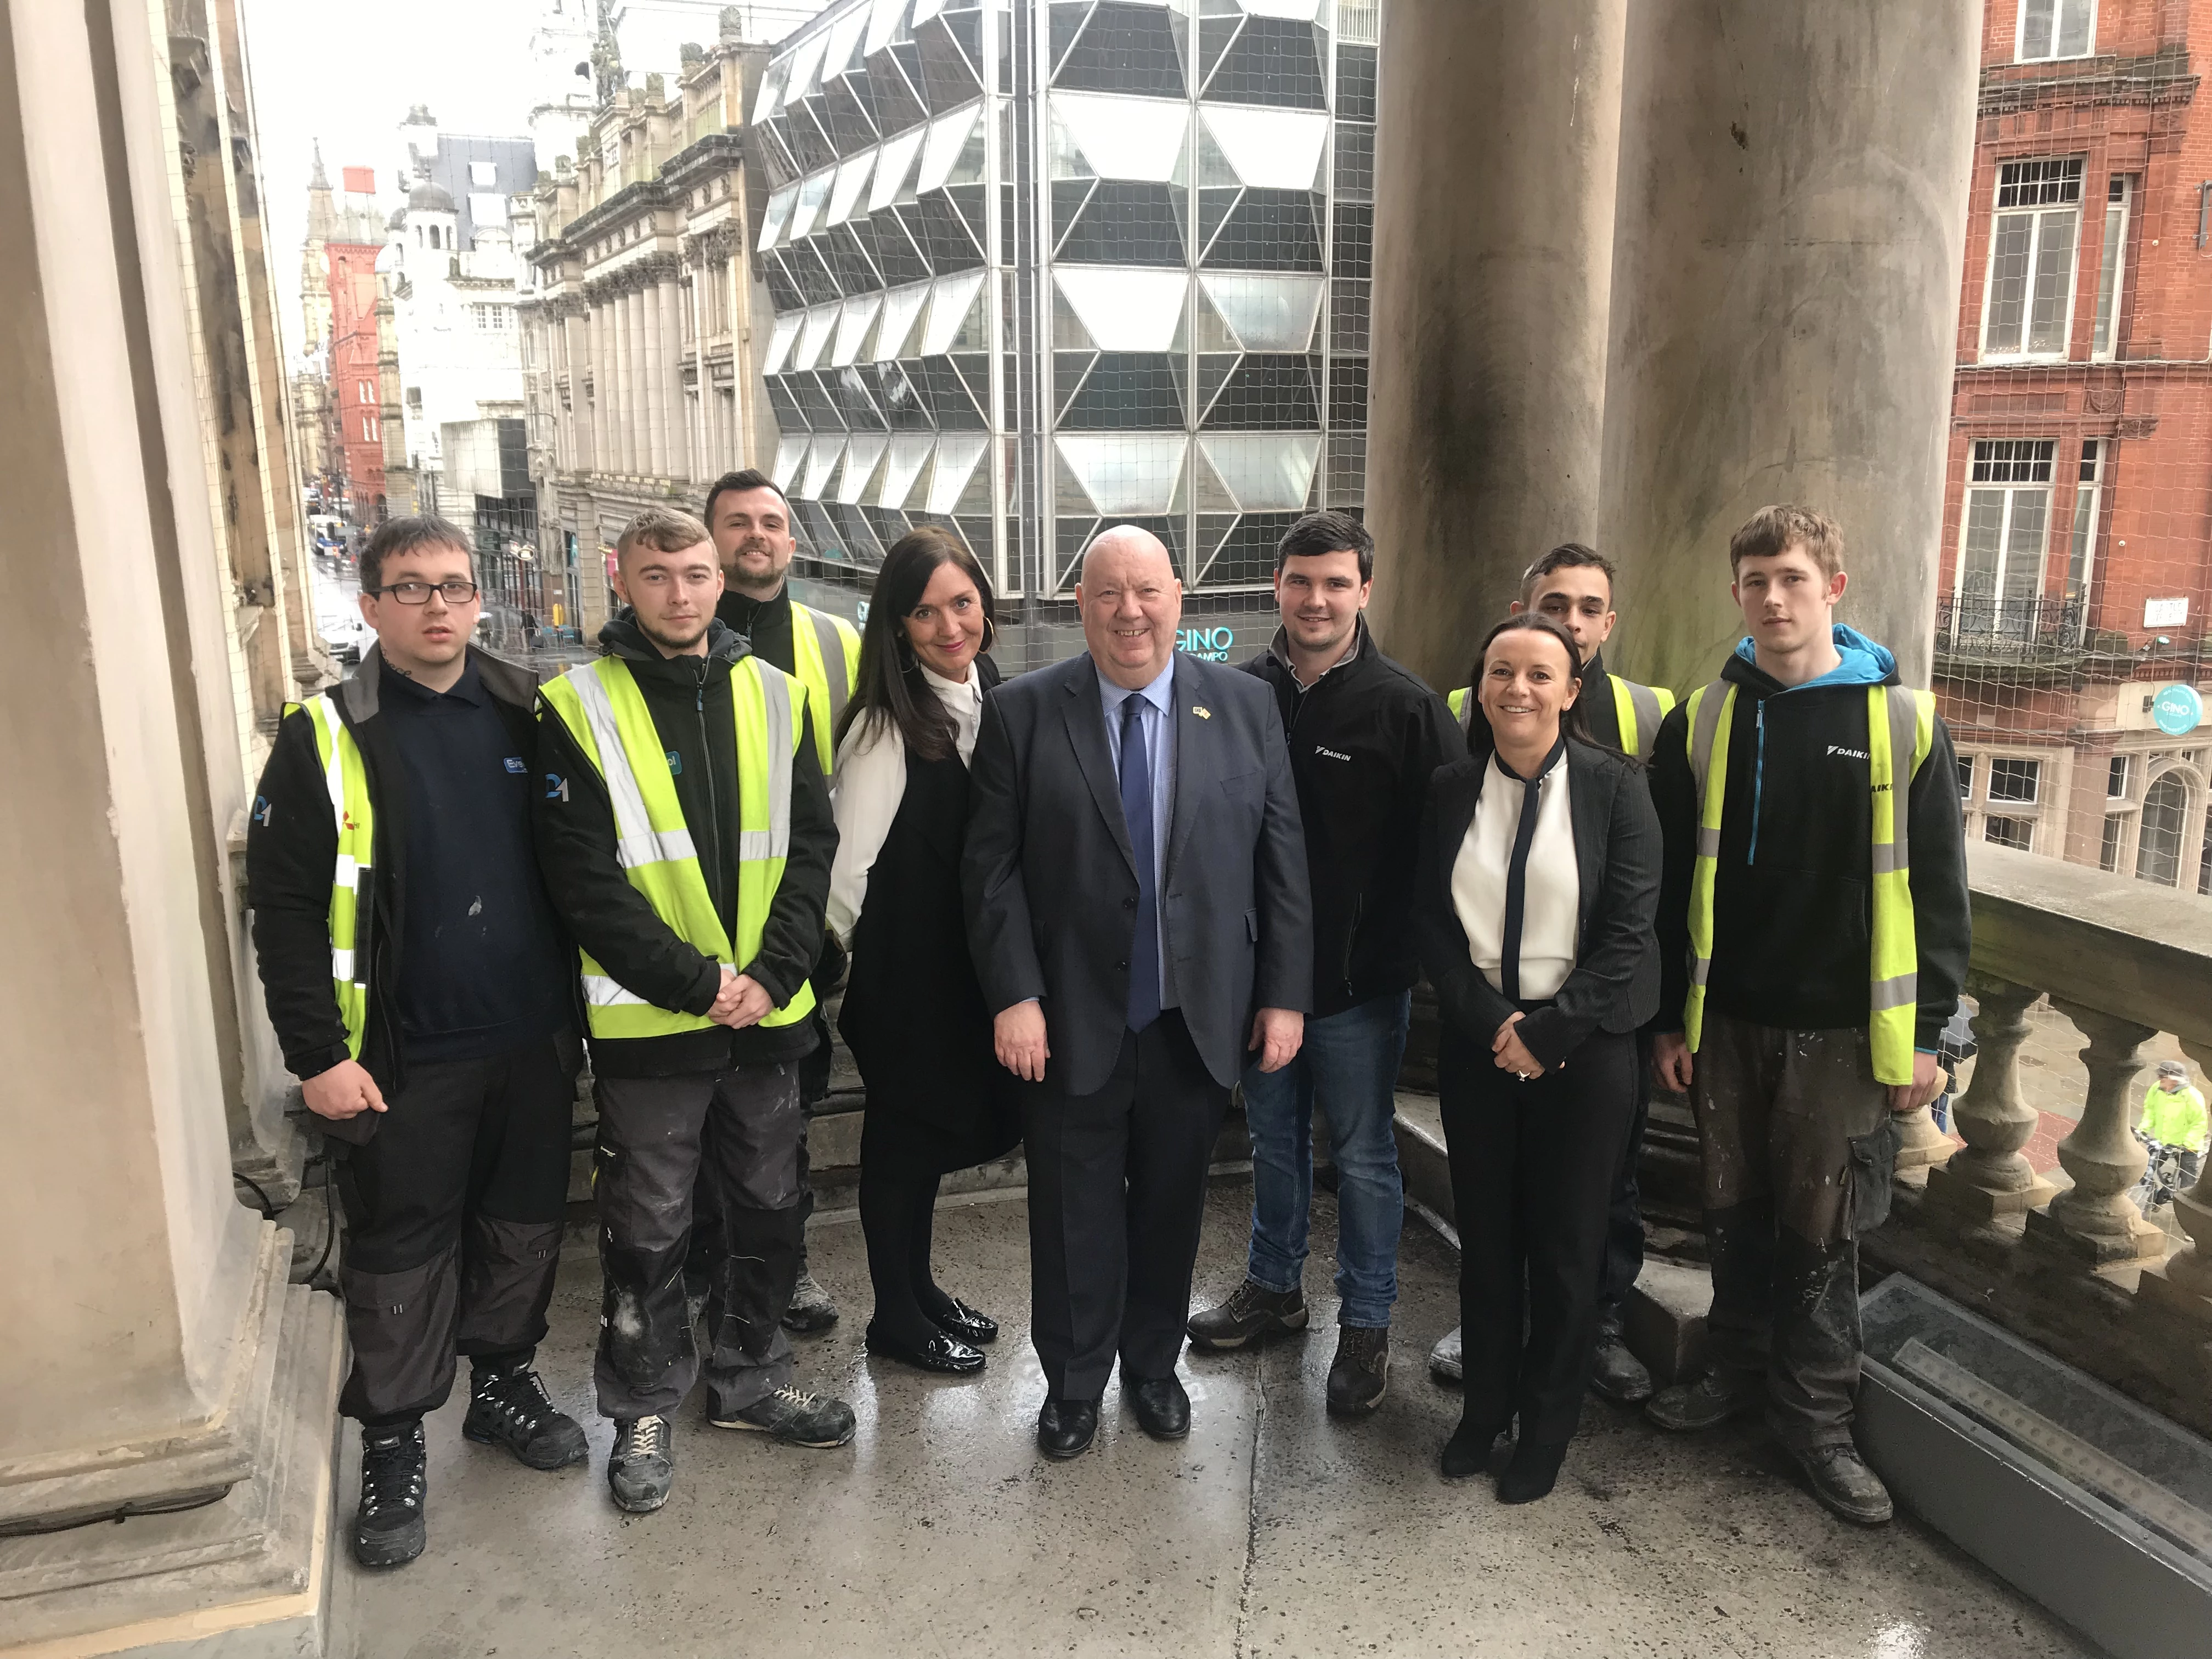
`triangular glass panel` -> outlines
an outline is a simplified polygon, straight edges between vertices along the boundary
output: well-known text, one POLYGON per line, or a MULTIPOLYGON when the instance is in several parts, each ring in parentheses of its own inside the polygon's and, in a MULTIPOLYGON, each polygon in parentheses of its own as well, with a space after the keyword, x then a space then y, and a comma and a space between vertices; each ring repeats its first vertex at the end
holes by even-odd
MULTIPOLYGON (((943 514, 975 508, 962 506, 970 498, 989 440, 987 434, 980 432, 944 434, 939 440, 927 510, 943 514)), ((989 499, 989 481, 987 474, 981 479, 982 500, 987 505, 989 499)))
POLYGON ((1216 234, 1242 197, 1242 191, 1231 188, 1202 189, 1198 193, 1198 234, 1196 245, 1199 258, 1203 259, 1216 234))
POLYGON ((1054 355, 1054 376, 1055 420, 1062 416, 1099 355, 1094 352, 1061 351, 1054 355))
POLYGON ((1055 73, 1089 18, 1093 8, 1094 0, 1054 0, 1048 8, 1049 28, 1048 53, 1051 70, 1055 73))
POLYGON ((881 362, 920 354, 919 344, 915 343, 915 328, 932 291, 928 283, 905 285, 888 290, 884 296, 882 319, 876 340, 875 360, 881 362))
POLYGON ((988 349, 988 324, 983 307, 985 272, 979 269, 939 278, 933 287, 929 315, 922 335, 921 355, 936 356, 956 350, 988 349))
POLYGON ((954 181, 953 174, 972 134, 980 135, 981 105, 978 101, 937 119, 930 125, 914 186, 918 194, 937 190, 954 181))
POLYGON ((1054 182, 1051 185, 1054 244, 1056 252, 1096 187, 1096 181, 1088 179, 1072 179, 1054 182))
POLYGON ((1080 466, 1069 458, 1064 436, 1056 441, 1057 454, 1054 471, 1053 509, 1060 518, 1096 516, 1099 510, 1088 495, 1080 466))
POLYGON ((905 33, 908 0, 872 0, 867 31, 862 49, 865 53, 872 55, 880 52, 905 33))
POLYGON ((1202 189, 1236 186, 1241 182, 1236 170, 1215 138, 1207 122, 1201 118, 1196 136, 1197 182, 1202 189))
POLYGON ((1198 441, 1202 453, 1244 511, 1299 512, 1304 510, 1313 486, 1320 450, 1319 433, 1261 432, 1206 434, 1198 441))
POLYGON ((1053 305, 1053 346, 1057 350, 1087 350, 1096 349, 1095 342, 1062 291, 1056 285, 1053 305))
MULTIPOLYGON (((1109 517, 1156 516, 1175 511, 1171 503, 1179 494, 1188 441, 1181 434, 1131 433, 1124 434, 1061 434, 1055 436, 1062 475, 1072 473, 1079 479, 1088 507, 1109 517)), ((1084 511, 1083 503, 1073 503, 1073 510, 1084 511)))
POLYGON ((1092 179, 1097 175, 1067 125, 1055 113, 1051 117, 1048 153, 1048 177, 1054 180, 1092 179))
POLYGON ((1202 15, 1198 22, 1201 80, 1210 79, 1225 51, 1244 22, 1242 12, 1232 12, 1225 15, 1202 15))
POLYGON ((885 141, 880 148, 872 177, 868 204, 871 212, 915 198, 912 180, 916 161, 927 134, 927 128, 917 127, 885 141))
POLYGON ((780 435, 772 477, 782 490, 794 494, 798 489, 797 479, 805 460, 809 441, 805 434, 785 433, 780 435))
POLYGON ((1237 503, 1201 450, 1193 455, 1191 467, 1194 482, 1194 507, 1201 515, 1211 513, 1235 513, 1237 503))
POLYGON ((1231 354, 1203 353, 1198 356, 1195 382, 1195 405, 1197 411, 1197 423, 1202 423, 1209 412, 1212 402, 1221 388, 1231 377, 1241 359, 1231 354))
POLYGON ((1241 349, 1241 344, 1214 305, 1206 290, 1201 286, 1194 296, 1193 313, 1195 320, 1194 345, 1200 354, 1233 353, 1241 349))
POLYGON ((877 469, 888 440, 882 434, 856 433, 849 440, 845 459, 830 499, 857 507, 867 495, 867 487, 877 469))

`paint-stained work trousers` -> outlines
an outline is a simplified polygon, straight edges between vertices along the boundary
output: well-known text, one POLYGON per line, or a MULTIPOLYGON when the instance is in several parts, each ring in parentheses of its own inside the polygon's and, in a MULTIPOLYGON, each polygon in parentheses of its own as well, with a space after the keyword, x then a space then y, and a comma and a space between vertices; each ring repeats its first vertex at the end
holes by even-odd
POLYGON ((604 1285, 600 1335, 594 1370, 599 1410, 617 1422, 672 1412, 698 1379, 700 1363, 684 1294, 684 1273, 690 1243, 695 1183, 713 1185, 722 1224, 720 1258, 708 1265, 706 1377, 712 1415, 723 1418, 751 1405, 792 1378, 792 1350, 780 1324, 797 1279, 805 1218, 799 1147, 805 1127, 798 1065, 783 1063, 728 1067, 718 1072, 658 1079, 599 1078, 595 1081, 600 1121, 594 1174, 604 1285))

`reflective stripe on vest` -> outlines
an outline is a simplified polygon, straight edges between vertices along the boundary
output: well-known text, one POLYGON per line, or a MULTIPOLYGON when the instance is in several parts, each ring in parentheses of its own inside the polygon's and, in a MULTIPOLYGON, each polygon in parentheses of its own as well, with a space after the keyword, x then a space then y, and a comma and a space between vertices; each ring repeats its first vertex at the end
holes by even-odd
MULTIPOLYGON (((739 786, 738 885, 736 939, 730 939, 714 908, 653 717, 626 662, 610 657, 571 671, 542 688, 542 697, 606 784, 615 817, 618 859, 627 878, 680 939, 727 968, 740 968, 756 957, 788 855, 793 763, 807 697, 805 684, 754 656, 735 663, 730 674, 739 786)), ((708 1028, 711 1019, 652 1006, 622 986, 586 952, 580 964, 591 1035, 604 1038, 649 1038, 708 1028)), ((815 1006, 812 988, 803 982, 793 1000, 763 1019, 763 1026, 787 1025, 805 1018, 815 1006)))
POLYGON ((1639 759, 1648 760, 1656 738, 1660 724, 1675 702, 1672 693, 1663 689, 1649 687, 1611 675, 1620 749, 1639 759))
MULTIPOLYGON (((1908 832, 1910 783, 1932 748, 1935 707, 1932 694, 1901 686, 1869 688, 1869 764, 1871 801, 1870 1046, 1875 1077, 1885 1085, 1911 1082, 1917 1012, 1917 935, 1911 895, 1908 832), (1894 756, 1910 753, 1911 764, 1904 787, 1896 787, 1894 756)), ((1692 1053, 1698 1048, 1713 943, 1715 893, 1729 749, 1737 687, 1718 681, 1691 694, 1686 746, 1700 808, 1689 906, 1690 987, 1684 1010, 1684 1037, 1692 1053)))
POLYGON ((841 618, 793 602, 793 673, 805 684, 817 715, 815 738, 821 767, 825 777, 834 769, 834 732, 855 686, 860 637, 852 624, 841 618))
POLYGON ((1449 712, 1461 725, 1464 732, 1470 729, 1469 710, 1471 703, 1471 688, 1461 688, 1447 693, 1447 702, 1449 712))
POLYGON ((358 746, 339 714, 330 692, 301 704, 311 720, 337 836, 328 923, 331 946, 333 991, 346 1032, 349 1057, 359 1060, 365 1028, 372 906, 374 817, 365 766, 358 746))

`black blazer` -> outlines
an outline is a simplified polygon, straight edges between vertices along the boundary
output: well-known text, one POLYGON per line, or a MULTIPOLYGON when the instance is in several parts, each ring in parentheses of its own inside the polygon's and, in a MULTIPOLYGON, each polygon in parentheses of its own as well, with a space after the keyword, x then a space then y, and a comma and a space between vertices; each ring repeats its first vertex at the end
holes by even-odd
MULTIPOLYGON (((1518 1032, 1525 1047, 1548 1071, 1596 1030, 1625 1034, 1640 1027, 1658 1009, 1660 967, 1654 929, 1661 871, 1661 835, 1641 767, 1613 750, 1570 738, 1566 760, 1572 830, 1580 879, 1579 942, 1576 965, 1547 1008, 1527 1015, 1518 1032)), ((1418 843, 1413 926, 1424 967, 1437 993, 1442 1017, 1460 1036, 1486 1049, 1516 1007, 1476 969, 1449 890, 1453 867, 1474 816, 1491 760, 1487 750, 1439 769, 1433 776, 1418 843)))
MULTIPOLYGON (((1068 1096, 1092 1093, 1107 1082, 1126 1030, 1129 951, 1139 889, 1092 659, 1086 654, 1011 679, 987 697, 970 769, 970 817, 962 872, 969 941, 989 1011, 1041 998, 1051 1048, 1046 1082, 1068 1096)), ((1242 1074, 1255 1010, 1264 1006, 1303 1012, 1311 1008, 1312 929, 1304 843, 1285 739, 1273 692, 1260 679, 1181 653, 1175 659, 1176 781, 1162 884, 1162 932, 1182 1015, 1211 1076, 1226 1088, 1242 1074)))

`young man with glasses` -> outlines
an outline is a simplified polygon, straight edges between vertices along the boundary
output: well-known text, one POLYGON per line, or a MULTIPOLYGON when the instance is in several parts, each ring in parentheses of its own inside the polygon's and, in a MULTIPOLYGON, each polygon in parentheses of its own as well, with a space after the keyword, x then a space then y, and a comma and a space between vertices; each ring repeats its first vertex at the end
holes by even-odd
POLYGON ((287 713, 260 783, 249 830, 249 892, 268 1012, 308 1107, 332 1140, 349 1229, 338 1275, 355 1357, 340 1407, 362 1423, 363 1474, 353 1545, 364 1566, 396 1566, 415 1559, 426 1543, 424 1415, 447 1401, 459 1352, 471 1358, 466 1438, 505 1447, 530 1468, 556 1469, 586 1455, 582 1428, 552 1405, 532 1366, 557 1268, 568 1179, 571 1105, 580 1060, 575 961, 542 884, 532 839, 534 677, 468 646, 481 605, 465 534, 439 519, 399 518, 380 527, 360 555, 361 612, 378 637, 349 678, 287 713))

